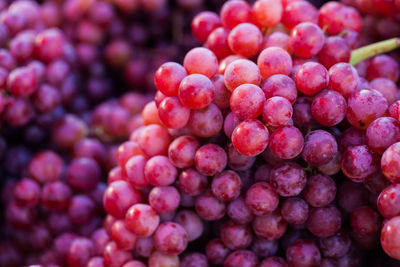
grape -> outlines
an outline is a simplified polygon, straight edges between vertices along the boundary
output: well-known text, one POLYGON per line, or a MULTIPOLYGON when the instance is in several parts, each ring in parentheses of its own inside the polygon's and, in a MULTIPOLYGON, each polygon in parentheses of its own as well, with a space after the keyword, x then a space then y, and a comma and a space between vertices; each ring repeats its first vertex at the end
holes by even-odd
POLYGON ((273 188, 269 183, 259 182, 252 185, 248 190, 245 196, 245 202, 248 207, 254 215, 259 216, 267 215, 276 209, 279 203, 279 199, 278 195, 273 188))
POLYGON ((169 185, 173 183, 177 177, 177 171, 175 167, 174 167, 166 156, 154 156, 148 160, 145 166, 144 173, 146 180, 151 184, 155 186, 164 186, 169 185))
POLYGON ((276 210, 269 214, 257 217, 253 220, 252 227, 256 235, 261 238, 269 240, 278 240, 286 232, 287 224, 285 220, 282 217, 280 210, 276 208, 276 210), (266 224, 270 227, 265 227, 266 224))
POLYGON ((110 214, 118 218, 123 218, 127 210, 133 205, 140 202, 141 197, 138 191, 130 186, 127 182, 123 181, 115 181, 109 185, 104 194, 103 202, 105 210, 110 214))
POLYGON ((347 28, 351 29, 357 32, 361 32, 361 17, 355 9, 342 5, 344 4, 333 2, 329 2, 325 4, 320 8, 319 23, 318 21, 319 26, 323 28, 325 27, 328 34, 333 35, 340 33, 343 30, 347 28))
POLYGON ((5 212, 5 217, 7 221, 9 221, 12 226, 17 228, 18 229, 26 229, 30 227, 31 227, 33 221, 35 221, 36 213, 35 215, 34 210, 28 208, 22 207, 21 207, 15 202, 11 202, 11 203, 7 205, 5 212))
POLYGON ((388 180, 393 183, 397 183, 398 179, 399 179, 398 172, 399 166, 398 162, 400 143, 398 142, 397 142, 388 147, 383 154, 381 160, 381 169, 383 173, 388 180))
MULTIPOLYGON (((261 88, 255 85, 251 84, 243 84, 235 88, 230 98, 230 107, 234 115, 241 120, 254 119, 258 117, 263 111, 263 107, 265 100, 265 96, 261 88)), ((239 61, 236 61, 231 64, 237 63, 239 61)))
POLYGON ((97 163, 101 165, 102 164, 106 161, 106 154, 107 152, 105 147, 99 140, 92 138, 86 138, 79 141, 79 142, 75 144, 73 153, 75 158, 82 157, 86 157, 94 159, 97 163))
POLYGON ((122 220, 117 220, 113 225, 111 229, 111 237, 113 241, 117 244, 118 248, 122 249, 123 250, 130 250, 134 248, 135 248, 136 244, 137 236, 127 229, 126 223, 122 220))
POLYGON ((205 76, 201 74, 192 74, 185 77, 180 84, 179 89, 179 99, 183 105, 189 108, 194 109, 200 109, 205 107, 211 103, 214 97, 214 93, 215 89, 213 84, 210 79, 205 76))
POLYGON ((316 245, 312 241, 300 239, 291 244, 286 251, 286 256, 288 263, 294 266, 318 266, 321 260, 321 256, 319 251, 316 245))
POLYGON ((55 28, 51 28, 41 32, 36 36, 35 41, 35 53, 37 57, 41 60, 46 62, 50 62, 58 58, 62 57, 63 53, 64 53, 63 48, 64 50, 65 41, 63 33, 59 29, 55 28))
POLYGON ((227 164, 227 157, 226 153, 222 148, 217 145, 213 144, 208 144, 201 147, 196 151, 195 156, 195 164, 196 168, 200 173, 204 175, 211 176, 223 171, 227 164))
MULTIPOLYGON (((125 169, 126 177, 124 177, 116 178, 116 180, 123 180, 124 178, 133 186, 144 186, 148 185, 149 182, 146 180, 145 175, 145 167, 147 162, 146 158, 141 155, 137 155, 130 158, 125 165, 125 169)), ((124 171, 122 169, 118 171, 120 172, 124 171)), ((108 183, 112 182, 109 180, 108 183)), ((121 175, 125 175, 123 174, 121 173, 121 175)), ((116 181, 113 179, 112 181, 114 181, 116 181)), ((110 175, 109 178, 110 179, 110 175)))
POLYGON ((332 206, 325 206, 327 207, 313 208, 309 211, 309 216, 306 223, 307 228, 310 232, 319 237, 328 237, 333 235, 340 229, 341 225, 341 213, 336 207, 332 206))
POLYGON ((305 136, 304 149, 303 147, 302 155, 303 159, 310 164, 317 166, 325 164, 331 160, 338 151, 337 143, 334 137, 329 133, 325 131, 321 130, 312 131, 305 136))
POLYGON ((287 52, 281 48, 277 47, 270 47, 263 50, 258 57, 257 64, 260 70, 261 76, 266 79, 267 79, 273 75, 277 74, 290 75, 293 63, 291 58, 288 52, 287 52))
POLYGON ((94 249, 93 244, 91 240, 87 238, 76 238, 71 244, 70 248, 69 249, 67 259, 68 265, 73 266, 86 266, 87 263, 93 255, 94 253, 94 249))
POLYGON ((286 6, 284 10, 282 21, 282 22, 286 27, 290 29, 294 28, 297 24, 299 24, 303 22, 308 22, 317 23, 318 21, 318 12, 316 8, 311 4, 309 2, 303 1, 292 1, 294 2, 289 2, 286 6))
POLYGON ((228 36, 228 44, 231 50, 235 53, 242 56, 247 57, 251 57, 257 54, 260 50, 263 38, 261 32, 258 27, 253 24, 249 23, 241 23, 234 27, 230 32, 228 36))
POLYGON ((226 207, 224 203, 213 196, 211 192, 210 191, 206 191, 205 193, 197 197, 195 201, 195 209, 197 213, 202 219, 212 221, 218 220, 224 217, 226 211, 226 207))
POLYGON ((400 117, 400 108, 399 110, 400 105, 400 101, 397 101, 395 102, 391 105, 390 106, 388 111, 389 115, 399 121, 400 117))
POLYGON ((224 79, 226 87, 231 93, 239 86, 243 84, 250 84, 259 85, 261 81, 260 71, 255 63, 249 60, 245 59, 237 59, 228 65, 224 73, 224 79))
POLYGON ((254 5, 252 10, 254 15, 257 22, 263 26, 268 27, 274 26, 275 25, 279 23, 283 15, 283 9, 282 5, 280 1, 262 0, 258 0, 254 5))
POLYGON ((355 127, 361 129, 366 129, 371 122, 383 115, 386 111, 388 107, 388 103, 381 93, 374 90, 363 89, 353 94, 348 100, 348 109, 346 117, 349 122, 355 127))
POLYGON ((364 145, 356 146, 347 148, 343 153, 342 160, 341 164, 343 173, 350 179, 355 182, 363 182, 372 174, 378 171, 379 165, 378 158, 374 153, 370 151, 368 147, 364 145))
POLYGON ((335 91, 331 90, 324 90, 314 97, 311 107, 311 111, 314 118, 321 124, 325 126, 333 126, 341 122, 344 118, 346 114, 347 108, 346 100, 342 95, 335 91))
POLYGON ((305 223, 308 217, 309 209, 308 204, 302 199, 298 197, 294 197, 286 199, 283 203, 281 210, 281 214, 284 220, 289 223, 292 224, 296 225, 297 224, 301 224, 305 223))
POLYGON ((179 0, 169 3, 165 0, 66 1, 62 3, 18 1, 10 3, 0 0, 0 85, 4 92, 0 94, 0 113, 3 123, 0 145, 1 173, 5 180, 2 185, 3 225, 4 240, 0 244, 0 265, 20 266, 47 265, 151 267, 268 266, 363 266, 372 257, 363 251, 372 251, 377 257, 370 263, 396 265, 396 235, 392 233, 397 215, 397 158, 399 102, 397 53, 378 48, 375 56, 365 59, 372 50, 356 49, 375 41, 398 36, 397 0, 386 3, 382 0, 348 0, 327 3, 319 10, 308 2, 297 0, 233 0, 229 1, 179 0), (219 15, 214 11, 223 6, 219 15))
POLYGON ((87 223, 94 217, 95 213, 95 202, 85 195, 76 195, 71 198, 71 201, 68 208, 68 214, 70 219, 72 223, 77 224, 83 224, 87 223))
POLYGON ((398 251, 396 248, 398 245, 398 224, 400 220, 400 217, 396 216, 398 217, 394 217, 386 222, 383 226, 381 234, 381 244, 384 251, 390 256, 398 260, 400 259, 400 254, 399 256, 398 251))
POLYGON ((230 48, 228 43, 229 31, 223 27, 219 27, 210 33, 205 44, 205 47, 211 50, 217 57, 218 58, 224 58, 230 56, 232 53, 231 48, 230 48))
POLYGON ((218 62, 217 58, 214 53, 210 50, 206 48, 198 47, 199 48, 194 48, 187 53, 184 59, 183 64, 184 67, 189 74, 201 74, 206 76, 211 79, 217 72, 218 62))
POLYGON ((242 184, 239 175, 232 171, 224 171, 214 177, 211 186, 211 190, 214 196, 221 201, 229 202, 237 198, 240 194, 242 184))
POLYGON ((181 136, 173 141, 170 145, 168 151, 168 157, 171 163, 175 166, 179 168, 188 168, 194 166, 194 158, 196 150, 200 147, 199 141, 191 136, 181 136))
POLYGON ((205 250, 206 250, 206 254, 208 261, 212 264, 223 264, 224 261, 230 252, 230 250, 224 246, 224 245, 220 239, 213 239, 207 243, 205 250))
POLYGON ((338 233, 332 236, 324 238, 320 238, 319 241, 319 246, 325 256, 328 257, 338 258, 343 256, 350 250, 351 242, 351 241, 347 233, 343 231, 339 231, 338 233))
POLYGON ((398 194, 399 186, 400 185, 394 184, 385 188, 380 194, 377 201, 377 204, 379 212, 386 218, 391 218, 399 215, 400 214, 400 210, 398 210, 398 204, 399 198, 398 194))
POLYGON ((324 43, 324 36, 321 28, 317 25, 313 23, 309 22, 302 22, 294 27, 291 32, 290 37, 291 37, 290 41, 291 49, 293 50, 294 54, 300 57, 305 58, 310 58, 316 55, 320 52, 323 47, 324 43))
POLYGON ((220 11, 220 16, 222 23, 223 26, 230 29, 234 28, 237 25, 244 22, 248 22, 250 19, 251 14, 251 10, 249 4, 242 0, 231 0, 233 1, 226 2, 222 7, 220 11))
POLYGON ((212 31, 221 25, 221 22, 219 17, 216 13, 208 11, 205 11, 198 14, 193 18, 192 22, 191 27, 193 34, 199 41, 204 43, 207 39, 207 38, 211 33, 212 31))
POLYGON ((282 163, 276 166, 271 170, 270 177, 270 181, 269 181, 279 195, 284 197, 295 196, 301 192, 305 186, 307 181, 305 172, 300 166, 295 163, 282 163))
POLYGON ((231 218, 234 223, 241 224, 246 224, 252 221, 254 217, 251 211, 246 205, 244 199, 241 197, 237 198, 231 202, 229 204, 227 208, 227 215, 231 218))
POLYGON ((329 204, 334 200, 336 193, 336 186, 334 182, 330 177, 318 174, 313 176, 309 177, 306 187, 303 193, 305 199, 311 206, 316 207, 321 207, 325 206, 329 204))
POLYGON ((392 118, 388 117, 381 117, 372 122, 368 127, 366 133, 366 137, 368 146, 376 153, 381 154, 391 145, 396 142, 400 141, 400 123, 396 120, 392 118))
POLYGON ((72 195, 72 191, 69 186, 64 183, 60 181, 53 182, 47 183, 43 186, 41 194, 41 202, 44 206, 50 210, 60 211, 64 211, 69 205, 70 200, 72 195))
POLYGON ((238 151, 244 155, 249 156, 255 156, 261 153, 265 150, 268 145, 269 135, 267 128, 259 121, 254 119, 246 120, 240 123, 235 129, 232 134, 232 142, 234 146, 238 151))
POLYGON ((153 239, 155 248, 161 252, 170 255, 177 255, 184 251, 187 245, 188 241, 188 236, 184 228, 178 224, 170 222, 164 223, 159 226, 154 235, 153 239))
POLYGON ((207 187, 208 183, 207 177, 201 174, 195 170, 193 169, 188 169, 181 172, 178 179, 178 185, 181 191, 191 196, 195 196, 199 195, 204 192, 207 187))
POLYGON ((275 74, 277 75, 273 75, 266 80, 262 87, 262 91, 263 90, 266 97, 268 99, 275 96, 280 96, 286 98, 293 105, 297 98, 297 93, 296 86, 293 80, 289 77, 285 75, 279 74, 275 74))
POLYGON ((135 204, 129 208, 126 214, 125 221, 125 227, 129 229, 133 233, 139 237, 146 237, 152 235, 158 226, 160 220, 155 210, 152 209, 149 205, 143 204, 135 204))
POLYGON ((157 187, 153 187, 149 194, 149 203, 151 207, 152 208, 156 211, 161 214, 168 214, 176 210, 178 207, 181 199, 179 193, 175 187, 171 186, 159 186, 157 187))
POLYGON ((33 178, 35 178, 38 182, 43 183, 57 181, 61 176, 64 168, 64 164, 60 156, 52 151, 45 151, 36 155, 32 160, 29 165, 29 171, 33 178))
POLYGON ((220 109, 215 105, 211 103, 206 107, 202 109, 198 110, 192 110, 191 113, 188 124, 188 126, 192 133, 200 137, 210 137, 218 133, 221 129, 223 125, 223 116, 220 109))
POLYGON ((263 117, 267 124, 271 126, 276 127, 284 126, 288 124, 291 118, 293 113, 293 109, 291 104, 286 98, 278 96, 273 96, 265 101, 262 112, 263 117))
POLYGON ((380 220, 379 214, 371 208, 367 206, 363 206, 355 210, 351 217, 350 225, 352 229, 356 234, 364 236, 372 236, 379 232, 380 228, 381 221, 380 220))
POLYGON ((39 191, 41 190, 39 185, 33 180, 28 178, 24 178, 16 185, 14 191, 14 195, 17 201, 24 206, 31 207, 32 207, 39 203, 40 199, 41 192, 39 191))
POLYGON ((236 224, 232 222, 228 222, 222 226, 221 232, 220 234, 222 243, 228 248, 232 250, 235 250, 247 248, 251 243, 252 241, 252 234, 251 229, 248 225, 236 224))
POLYGON ((328 69, 334 65, 338 63, 343 62, 347 63, 350 59, 351 52, 350 48, 344 39, 336 36, 332 36, 327 38, 323 47, 319 53, 318 56, 319 61, 328 69))
POLYGON ((177 97, 166 97, 158 106, 158 114, 161 121, 164 125, 172 129, 179 129, 184 127, 188 123, 190 114, 190 109, 182 105, 177 97))
POLYGON ((297 89, 304 94, 311 96, 316 94, 328 86, 329 82, 329 77, 328 72, 325 67, 318 63, 312 62, 307 62, 300 66, 296 71, 294 80, 296 84, 297 89))
POLYGON ((329 68, 329 79, 330 77, 328 89, 337 91, 346 98, 350 97, 354 93, 356 92, 359 84, 359 77, 357 72, 354 67, 347 63, 337 63, 329 68))
POLYGON ((380 77, 389 79, 393 81, 393 82, 397 82, 399 78, 400 73, 399 72, 399 65, 395 60, 390 57, 386 55, 381 55, 374 57, 370 63, 369 64, 367 68, 366 78, 369 80, 372 80, 380 77))
POLYGON ((271 47, 279 47, 285 50, 289 53, 291 53, 290 43, 290 38, 288 34, 281 32, 277 31, 265 36, 261 47, 263 49, 261 50, 271 47))
POLYGON ((397 88, 394 82, 387 78, 374 78, 369 84, 371 88, 380 92, 385 97, 388 102, 389 106, 397 100, 397 88))
POLYGON ((99 181, 101 177, 101 171, 100 167, 96 162, 96 161, 90 158, 83 157, 81 158, 77 158, 73 160, 67 169, 67 175, 68 182, 74 189, 81 190, 89 190, 94 188, 94 187, 99 181))

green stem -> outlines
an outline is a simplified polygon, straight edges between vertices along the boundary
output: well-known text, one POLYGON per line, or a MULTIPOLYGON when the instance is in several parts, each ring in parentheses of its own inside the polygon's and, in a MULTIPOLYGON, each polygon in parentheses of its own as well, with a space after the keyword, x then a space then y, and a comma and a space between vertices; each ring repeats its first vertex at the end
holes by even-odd
POLYGON ((353 66, 364 60, 375 56, 381 54, 389 52, 400 47, 400 37, 395 37, 397 38, 394 38, 379 42, 372 44, 353 50, 351 54, 350 63, 353 66))

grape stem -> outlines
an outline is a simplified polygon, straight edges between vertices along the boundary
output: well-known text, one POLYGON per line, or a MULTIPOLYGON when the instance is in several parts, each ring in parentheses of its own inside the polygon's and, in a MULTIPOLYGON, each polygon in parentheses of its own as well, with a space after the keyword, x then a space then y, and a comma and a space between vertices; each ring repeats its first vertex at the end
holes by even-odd
POLYGON ((375 43, 362 47, 359 48, 352 51, 350 61, 349 63, 354 66, 355 65, 364 60, 375 56, 381 54, 389 52, 400 47, 400 37, 390 39, 386 40, 375 43))

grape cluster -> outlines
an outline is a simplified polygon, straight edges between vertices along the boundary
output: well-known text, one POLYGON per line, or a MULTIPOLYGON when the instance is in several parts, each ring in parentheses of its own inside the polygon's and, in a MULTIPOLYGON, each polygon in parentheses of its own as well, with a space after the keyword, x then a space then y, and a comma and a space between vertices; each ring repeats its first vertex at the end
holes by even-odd
MULTIPOLYGON (((4 207, 4 219, 1 231, 4 239, 0 244, 0 266, 17 266, 41 263, 45 266, 82 266, 85 261, 85 254, 81 250, 88 250, 100 255, 103 251, 103 243, 108 241, 108 237, 102 226, 105 215, 103 204, 103 194, 107 186, 105 182, 107 174, 116 164, 115 154, 117 147, 111 143, 107 143, 97 138, 91 133, 97 130, 75 115, 67 114, 54 124, 50 138, 51 142, 37 150, 34 145, 29 148, 23 146, 5 147, 6 142, 1 138, 1 151, 0 156, 4 161, 1 171, 8 176, 2 190, 2 203, 4 207)), ((119 107, 127 110, 131 107, 129 103, 137 105, 143 101, 144 97, 133 93, 126 93, 120 100, 112 103, 113 108, 119 107)), ((121 124, 122 119, 133 119, 137 114, 131 108, 126 116, 114 116, 112 125, 108 125, 111 133, 116 134, 111 126, 117 123, 121 124)))
POLYGON ((0 113, 2 121, 14 127, 22 127, 29 123, 37 116, 51 113, 62 104, 68 105, 72 102, 73 92, 76 88, 74 83, 75 71, 73 67, 75 63, 75 54, 72 44, 68 42, 64 34, 59 28, 49 25, 41 18, 40 7, 37 3, 29 1, 16 1, 1 12, 0 33, 0 82, 1 86, 0 97, 0 113))
POLYGON ((398 87, 400 70, 399 6, 399 0, 345 0, 325 3, 318 10, 316 1, 294 0, 90 0, 42 1, 20 0, 10 3, 0 0, 0 136, 0 170, 3 211, 0 226, 0 266, 81 267, 226 267, 399 266, 400 258, 400 92, 398 87))
MULTIPOLYGON (((98 240, 95 255, 102 255, 103 249, 98 243, 104 242, 105 234, 102 224, 105 216, 102 200, 107 173, 115 166, 116 141, 128 138, 130 132, 142 125, 140 112, 150 98, 145 94, 154 88, 143 76, 147 75, 153 84, 153 68, 168 60, 179 59, 182 52, 180 48, 193 45, 192 37, 184 37, 188 31, 184 26, 168 23, 177 12, 182 20, 188 20, 194 10, 205 7, 204 1, 179 1, 175 3, 164 1, 142 1, 135 10, 124 10, 123 6, 133 1, 40 1, 19 0, 9 4, 5 1, 0 1, 0 73, 2 84, 0 91, 0 170, 2 194, 0 257, 0 266, 21 266, 40 264, 47 266, 80 266, 80 244, 87 245, 89 240, 98 240), (153 31, 148 30, 147 21, 154 22, 153 31), (171 32, 174 26, 178 35, 174 40, 171 32), (146 13, 138 16, 144 8, 146 13), (176 46, 169 45, 173 40, 176 46), (70 246, 77 239, 76 245, 70 246), (129 30, 132 34, 127 38, 129 30), (115 54, 122 53, 122 57, 115 54)), ((207 4, 211 8, 219 3, 215 1, 207 4)))
MULTIPOLYGON (((223 5, 219 14, 209 11, 199 13, 192 21, 193 35, 205 45, 191 49, 185 56, 182 63, 168 62, 161 65, 155 74, 154 80, 157 92, 153 100, 146 105, 141 114, 143 125, 132 132, 129 139, 119 146, 117 152, 118 165, 110 172, 103 202, 107 215, 104 227, 110 239, 101 257, 92 257, 88 266, 142 266, 249 266, 363 266, 370 261, 385 262, 394 266, 399 263, 384 255, 400 260, 398 252, 400 223, 396 186, 400 165, 400 131, 398 94, 399 66, 396 58, 388 55, 373 55, 369 61, 361 61, 370 50, 356 49, 361 45, 363 18, 355 8, 336 2, 327 2, 319 10, 306 1, 257 0, 252 6, 241 0, 230 0, 223 5), (364 252, 373 250, 373 256, 364 252)), ((398 38, 389 42, 395 48, 400 46, 398 38)), ((388 51, 387 42, 374 47, 388 51)))

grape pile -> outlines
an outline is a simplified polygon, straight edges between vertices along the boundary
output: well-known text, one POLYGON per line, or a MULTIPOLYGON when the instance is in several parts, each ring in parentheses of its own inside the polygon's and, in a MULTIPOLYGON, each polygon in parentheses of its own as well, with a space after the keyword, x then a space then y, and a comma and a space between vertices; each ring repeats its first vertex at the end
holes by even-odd
POLYGON ((95 256, 88 263, 101 261, 104 266, 231 266, 261 267, 272 266, 365 266, 371 261, 396 266, 400 241, 400 218, 397 183, 400 166, 400 132, 398 91, 399 67, 396 56, 376 55, 374 51, 388 52, 400 46, 399 39, 394 39, 366 48, 357 49, 365 35, 362 16, 355 8, 336 2, 328 2, 318 10, 306 1, 257 0, 252 6, 241 0, 225 2, 219 14, 209 11, 200 12, 192 22, 193 35, 205 45, 191 49, 185 56, 182 64, 169 62, 159 66, 154 79, 157 93, 142 111, 143 126, 133 131, 128 139, 117 148, 117 165, 113 171, 121 175, 109 177, 103 201, 107 216, 104 226, 110 238, 102 257, 95 256))
MULTIPOLYGON (((214 8, 219 4, 217 0, 207 4, 203 1, 180 1, 176 4, 165 1, 142 1, 135 9, 123 10, 128 1, 46 1, 42 3, 26 0, 20 0, 9 3, 0 0, 0 67, 2 85, 0 89, 0 155, 1 197, 0 266, 24 266, 34 264, 42 264, 46 266, 79 265, 74 258, 68 259, 68 250, 73 240, 77 238, 84 242, 93 237, 101 242, 105 235, 102 226, 105 215, 102 200, 107 174, 116 165, 115 154, 119 140, 128 138, 130 132, 142 125, 140 112, 149 100, 148 93, 153 90, 153 68, 168 60, 180 59, 183 52, 196 44, 183 23, 189 20, 199 8, 214 8), (115 65, 116 53, 123 52, 132 57, 119 59, 130 61, 123 65, 115 65), (182 26, 170 23, 175 14, 179 14, 182 26), (148 20, 155 25, 153 31, 149 31, 148 20), (172 27, 177 35, 172 40, 172 27), (145 9, 144 15, 136 16, 145 9), (130 30, 131 36, 126 38, 130 30)), ((101 246, 95 253, 102 254, 101 246)))
POLYGON ((175 0, 91 0, 41 1, 19 0, 10 4, 0 0, 0 117, 0 170, 4 210, 1 214, 0 266, 137 267, 227 267, 400 266, 400 97, 400 53, 400 8, 398 0, 345 0, 325 3, 319 8, 304 0, 175 0))

